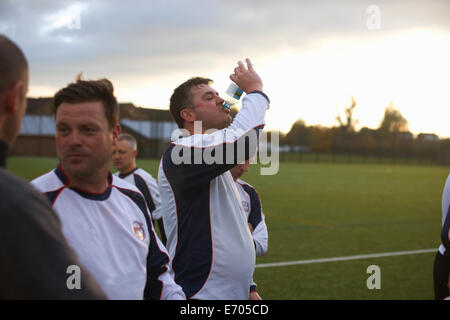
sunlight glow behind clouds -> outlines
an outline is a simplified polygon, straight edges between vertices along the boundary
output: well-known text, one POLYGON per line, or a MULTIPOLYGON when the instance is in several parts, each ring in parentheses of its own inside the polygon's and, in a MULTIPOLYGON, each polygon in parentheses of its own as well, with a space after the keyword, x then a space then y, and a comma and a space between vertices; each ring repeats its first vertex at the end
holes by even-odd
POLYGON ((335 125, 335 116, 349 106, 352 95, 357 100, 355 117, 360 120, 359 127, 365 126, 376 128, 380 123, 386 107, 391 101, 399 109, 409 122, 410 128, 414 133, 427 132, 437 132, 444 136, 450 137, 450 127, 446 118, 450 112, 450 99, 448 85, 450 46, 450 36, 433 29, 427 30, 414 30, 385 37, 370 39, 336 38, 325 40, 306 53, 290 52, 271 58, 274 64, 264 72, 267 91, 271 93, 273 107, 268 116, 267 126, 287 131, 294 120, 301 117, 309 124, 335 125))
MULTIPOLYGON (((317 124, 328 126, 336 125, 335 117, 350 105, 352 96, 356 99, 357 105, 354 116, 359 120, 358 128, 365 126, 372 128, 378 127, 383 117, 385 108, 392 102, 396 108, 400 110, 409 123, 410 130, 415 133, 426 132, 437 132, 444 137, 450 137, 448 122, 444 116, 450 108, 450 94, 447 88, 450 65, 446 62, 450 56, 450 36, 435 29, 416 29, 383 37, 376 37, 366 39, 344 38, 325 39, 304 52, 292 50, 281 51, 271 55, 262 56, 253 61, 264 82, 264 87, 272 101, 266 119, 268 129, 279 129, 287 133, 295 120, 302 118, 310 125, 317 124)), ((123 97, 128 101, 133 100, 139 105, 167 108, 172 89, 192 75, 187 73, 163 79, 154 78, 137 86, 134 84, 123 90, 123 97)), ((203 76, 210 76, 215 80, 214 87, 222 94, 229 81, 228 77, 234 66, 227 68, 223 67, 203 76)))

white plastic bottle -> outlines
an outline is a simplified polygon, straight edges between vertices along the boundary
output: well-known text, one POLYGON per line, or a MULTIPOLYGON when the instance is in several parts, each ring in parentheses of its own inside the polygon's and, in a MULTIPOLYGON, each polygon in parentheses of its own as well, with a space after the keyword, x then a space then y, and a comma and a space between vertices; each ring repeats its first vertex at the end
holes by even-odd
POLYGON ((226 91, 223 106, 223 108, 228 109, 230 109, 233 105, 237 103, 241 97, 243 93, 243 90, 237 86, 234 82, 231 82, 227 90, 226 91))

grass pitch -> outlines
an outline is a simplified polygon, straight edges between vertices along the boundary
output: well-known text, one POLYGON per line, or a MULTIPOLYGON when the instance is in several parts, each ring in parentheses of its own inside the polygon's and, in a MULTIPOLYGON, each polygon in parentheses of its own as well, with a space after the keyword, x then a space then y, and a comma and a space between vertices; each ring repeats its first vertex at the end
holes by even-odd
MULTIPOLYGON (((257 258, 257 264, 334 257, 436 248, 440 245, 441 211, 441 199, 444 183, 450 171, 449 167, 390 164, 301 163, 281 162, 278 174, 271 176, 261 176, 258 165, 251 165, 249 173, 241 177, 256 188, 261 198, 269 232, 269 252, 266 256, 257 258)), ((265 268, 256 268, 254 278, 263 299, 433 299, 432 276, 434 253, 421 254, 336 262, 265 268), (379 265, 381 272, 381 289, 369 290, 365 284, 369 275, 365 272, 369 265, 379 265)), ((12 157, 8 161, 8 169, 28 180, 51 170, 56 166, 57 160, 52 158, 12 157)), ((138 165, 156 177, 159 160, 139 160, 138 165)))

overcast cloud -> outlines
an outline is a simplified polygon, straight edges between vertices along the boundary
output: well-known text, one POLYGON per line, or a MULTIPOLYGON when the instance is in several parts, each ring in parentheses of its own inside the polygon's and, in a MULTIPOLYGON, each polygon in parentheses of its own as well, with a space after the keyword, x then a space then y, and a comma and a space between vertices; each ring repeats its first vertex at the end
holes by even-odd
POLYGON ((269 112, 267 126, 288 130, 291 123, 300 117, 313 124, 333 125, 337 113, 342 111, 352 94, 360 101, 357 111, 361 126, 377 127, 388 102, 393 100, 410 122, 413 132, 436 132, 450 137, 450 132, 444 118, 436 116, 449 108, 450 100, 446 83, 450 66, 446 63, 450 50, 446 40, 450 35, 450 2, 446 0, 306 0, 302 1, 246 0, 138 0, 130 1, 108 0, 0 0, 0 31, 18 43, 25 53, 31 66, 31 95, 50 95, 73 80, 82 71, 87 79, 106 77, 113 81, 119 101, 133 102, 140 106, 165 108, 174 87, 190 76, 203 76, 213 78, 218 86, 227 86, 228 77, 238 60, 250 57, 256 64, 271 98, 273 108, 269 112), (371 14, 366 10, 373 5, 381 10, 381 28, 372 32, 366 25, 371 14), (423 116, 421 108, 427 105, 429 118, 423 116))
POLYGON ((304 50, 312 43, 325 37, 342 36, 355 36, 367 34, 367 7, 371 4, 377 4, 382 10, 383 25, 379 33, 392 32, 403 28, 429 26, 449 27, 450 7, 447 1, 363 1, 359 0, 331 1, 213 1, 209 0, 185 1, 180 0, 156 1, 54 1, 46 0, 36 1, 0 1, 0 31, 15 40, 24 50, 32 66, 34 84, 50 86, 72 78, 81 71, 97 74, 104 72, 123 78, 173 73, 182 70, 204 72, 229 57, 257 56, 283 49, 304 50), (74 4, 78 4, 81 9, 79 29, 69 27, 65 24, 53 27, 59 14, 74 4))

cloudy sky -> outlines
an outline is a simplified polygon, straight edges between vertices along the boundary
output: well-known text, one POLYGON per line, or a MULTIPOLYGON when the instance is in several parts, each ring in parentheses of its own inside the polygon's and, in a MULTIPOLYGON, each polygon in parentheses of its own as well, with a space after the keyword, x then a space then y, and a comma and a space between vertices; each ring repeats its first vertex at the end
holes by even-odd
POLYGON ((420 0, 306 0, 302 1, 246 0, 153 0, 131 1, 91 0, 82 1, 42 0, 0 0, 0 33, 7 35, 22 47, 30 63, 31 71, 30 97, 51 96, 57 90, 73 80, 78 73, 83 72, 84 78, 93 79, 106 77, 113 81, 118 99, 122 102, 132 102, 139 106, 167 109, 170 96, 176 86, 191 76, 205 76, 215 80, 214 87, 221 93, 225 92, 231 74, 238 60, 251 58, 264 83, 264 90, 272 100, 266 119, 268 129, 278 128, 286 133, 295 120, 302 118, 309 124, 336 125, 335 118, 350 104, 352 95, 357 101, 355 116, 359 121, 359 127, 377 128, 381 120, 386 106, 392 102, 408 121, 412 133, 433 132, 442 137, 450 137, 450 17, 450 2, 446 0, 432 1, 420 0))

